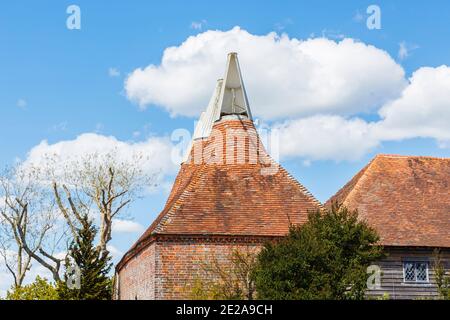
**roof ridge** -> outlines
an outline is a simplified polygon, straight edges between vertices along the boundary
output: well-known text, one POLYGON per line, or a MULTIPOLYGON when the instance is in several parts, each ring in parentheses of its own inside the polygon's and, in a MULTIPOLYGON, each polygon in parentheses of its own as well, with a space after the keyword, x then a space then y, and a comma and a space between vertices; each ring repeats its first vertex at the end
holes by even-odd
POLYGON ((375 158, 371 160, 364 170, 361 175, 357 180, 354 186, 350 192, 348 194, 346 198, 350 198, 353 193, 359 188, 362 182, 366 179, 368 174, 371 172, 370 169, 374 164, 376 161, 377 157, 375 157, 375 158))
POLYGON ((409 155, 391 154, 377 154, 374 159, 379 157, 388 158, 418 158, 427 159, 446 160, 450 160, 450 158, 446 157, 441 157, 427 156, 413 155, 409 155))
POLYGON ((349 186, 349 185, 354 184, 349 193, 345 197, 345 199, 342 199, 342 203, 346 199, 350 198, 351 194, 355 192, 361 184, 362 180, 363 180, 367 177, 367 173, 370 172, 370 167, 378 160, 382 158, 403 159, 420 159, 441 160, 450 161, 450 158, 441 157, 423 156, 413 156, 394 154, 385 154, 381 153, 376 155, 368 164, 359 171, 342 187, 331 197, 325 202, 325 205, 329 204, 330 200, 334 200, 333 198, 339 197, 339 194, 349 186), (357 179, 355 183, 356 177, 357 179))

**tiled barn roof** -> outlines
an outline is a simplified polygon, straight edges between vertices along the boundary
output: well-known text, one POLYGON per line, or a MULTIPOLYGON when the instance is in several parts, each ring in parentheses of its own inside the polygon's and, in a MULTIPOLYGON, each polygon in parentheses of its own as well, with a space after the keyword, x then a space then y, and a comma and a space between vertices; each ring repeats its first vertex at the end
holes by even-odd
POLYGON ((383 244, 389 246, 413 246, 450 247, 450 158, 441 158, 387 155, 378 155, 326 203, 326 206, 330 206, 332 202, 342 203, 351 209, 358 209, 360 218, 365 220, 379 232, 383 244))

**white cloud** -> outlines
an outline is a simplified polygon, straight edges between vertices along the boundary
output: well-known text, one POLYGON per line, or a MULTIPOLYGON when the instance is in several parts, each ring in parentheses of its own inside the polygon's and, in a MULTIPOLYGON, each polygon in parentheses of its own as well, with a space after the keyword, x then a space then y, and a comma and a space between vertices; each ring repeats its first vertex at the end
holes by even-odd
POLYGON ((384 139, 394 139, 398 140, 417 137, 434 138, 440 141, 450 141, 450 67, 444 65, 436 68, 426 67, 421 68, 414 72, 410 80, 410 84, 402 93, 401 97, 387 104, 380 109, 379 113, 383 120, 379 123, 380 136, 384 139))
POLYGON ((337 161, 344 160, 356 160, 379 144, 378 139, 372 135, 372 125, 361 119, 356 118, 352 119, 346 119, 340 116, 319 115, 306 118, 289 121, 275 126, 279 130, 280 142, 279 146, 281 157, 287 158, 298 157, 310 160, 333 159, 337 161))
POLYGON ((140 224, 136 222, 131 220, 115 219, 114 221, 113 219, 112 231, 116 233, 140 233, 144 231, 144 227, 140 224))
POLYGON ((99 155, 114 154, 117 160, 125 163, 129 162, 135 164, 136 156, 142 156, 138 164, 146 174, 156 174, 160 180, 167 174, 175 172, 177 165, 171 161, 171 155, 172 145, 169 138, 152 137, 145 141, 141 142, 127 142, 118 140, 112 136, 108 136, 92 133, 85 133, 72 140, 61 141, 50 145, 46 139, 30 150, 23 165, 28 166, 46 167, 55 165, 62 169, 67 164, 82 159, 88 155, 97 154, 99 155), (49 157, 57 157, 57 164, 49 163, 49 157))
POLYGON ((118 249, 114 246, 112 245, 108 245, 107 248, 108 251, 110 252, 113 259, 113 260, 117 260, 119 259, 123 256, 123 252, 118 249))
POLYGON ((236 27, 228 31, 208 31, 190 37, 179 46, 166 48, 160 65, 152 65, 134 70, 125 81, 125 87, 128 98, 145 108, 149 105, 159 105, 174 115, 198 116, 205 107, 217 79, 223 75, 227 51, 238 51, 245 82, 253 113, 265 119, 285 118, 323 113, 348 115, 371 110, 375 110, 388 101, 397 97, 406 84, 403 69, 386 52, 375 47, 350 39, 344 39, 338 42, 323 38, 308 39, 303 41, 274 33, 258 36, 236 27))
MULTIPOLYGON (((188 38, 181 45, 167 48, 164 52, 161 63, 134 70, 125 81, 125 87, 128 98, 138 103, 142 109, 155 104, 165 109, 172 115, 198 116, 204 109, 216 80, 223 73, 226 52, 238 51, 253 114, 272 123, 271 127, 280 129, 282 142, 280 149, 281 157, 300 157, 308 161, 322 159, 356 160, 385 141, 423 137, 436 139, 441 147, 450 146, 450 129, 449 67, 421 68, 406 80, 403 68, 386 52, 373 46, 347 38, 337 42, 324 38, 301 40, 274 33, 255 35, 236 27, 228 31, 207 31, 188 38), (378 112, 380 120, 369 122, 359 117, 366 112, 378 112)), ((401 42, 398 55, 401 60, 405 58, 418 46, 401 42)))
POLYGON ((436 139, 440 147, 450 147, 450 66, 441 66, 436 68, 425 67, 417 70, 409 80, 409 84, 402 92, 400 97, 386 104, 379 110, 380 120, 371 122, 358 118, 346 118, 339 116, 319 115, 285 122, 272 126, 280 130, 280 153, 282 157, 299 157, 313 160, 324 159, 345 160, 356 160, 385 141, 391 141, 415 138, 431 138, 436 139))
POLYGON ((119 77, 120 75, 120 71, 116 68, 115 68, 112 67, 108 69, 108 75, 111 77, 119 77))

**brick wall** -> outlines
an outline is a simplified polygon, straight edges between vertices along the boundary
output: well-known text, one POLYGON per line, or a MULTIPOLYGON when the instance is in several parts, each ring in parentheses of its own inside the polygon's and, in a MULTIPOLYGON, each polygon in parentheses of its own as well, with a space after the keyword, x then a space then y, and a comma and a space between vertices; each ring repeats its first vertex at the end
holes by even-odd
POLYGON ((261 244, 240 244, 218 243, 159 243, 158 246, 159 257, 163 263, 160 270, 163 281, 157 296, 162 299, 185 299, 192 298, 192 288, 196 281, 200 279, 214 281, 213 274, 204 271, 204 264, 213 261, 210 259, 216 259, 220 264, 225 265, 229 264, 229 259, 234 249, 238 249, 242 251, 249 250, 256 252, 260 250, 261 244))
POLYGON ((205 272, 203 265, 212 259, 216 259, 220 263, 224 265, 229 264, 229 258, 234 249, 238 249, 244 252, 258 252, 262 246, 263 241, 223 242, 191 239, 193 240, 165 241, 155 241, 137 255, 129 260, 121 269, 118 276, 119 286, 119 299, 125 300, 136 299, 187 299, 192 298, 192 288, 199 279, 210 281, 216 280, 211 273, 205 272))
POLYGON ((122 268, 117 276, 118 288, 116 287, 118 298, 122 300, 134 300, 155 299, 155 274, 157 262, 155 258, 155 243, 152 243, 138 254, 129 260, 122 268))

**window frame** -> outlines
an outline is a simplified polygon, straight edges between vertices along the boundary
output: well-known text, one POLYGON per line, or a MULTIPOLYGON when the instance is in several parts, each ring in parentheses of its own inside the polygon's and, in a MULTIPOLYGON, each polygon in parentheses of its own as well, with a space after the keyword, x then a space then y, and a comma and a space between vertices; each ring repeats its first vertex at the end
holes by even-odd
POLYGON ((430 264, 428 259, 403 259, 402 262, 403 282, 403 283, 408 284, 430 284, 430 280, 429 273, 430 264), (425 264, 426 268, 426 280, 418 280, 417 277, 417 264, 425 264), (409 264, 407 263, 415 265, 414 266, 414 270, 415 280, 406 280, 406 264, 409 264))

